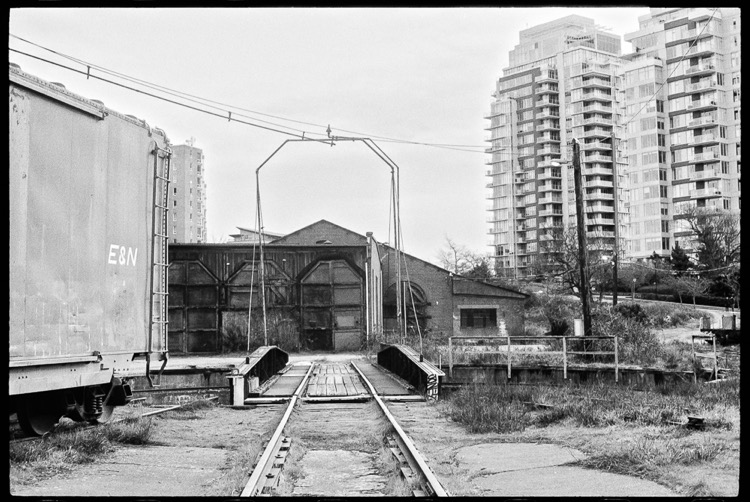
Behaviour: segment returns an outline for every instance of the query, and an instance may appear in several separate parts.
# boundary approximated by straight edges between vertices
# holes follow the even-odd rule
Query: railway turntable
[[[232,389],[232,405],[267,404],[289,400],[299,388],[299,399],[306,401],[347,401],[368,400],[373,397],[367,386],[368,381],[377,393],[383,400],[424,400],[429,393],[407,380],[379,364],[362,357],[353,356],[349,359],[332,361],[326,360],[289,362],[287,354],[275,347],[264,347],[255,352],[236,372],[229,376]],[[432,366],[423,364],[421,370],[439,374],[433,375],[435,381],[443,374]],[[276,371],[271,374],[267,363],[263,362],[272,357],[276,362]],[[413,375],[420,367],[411,367],[401,374]],[[427,376],[420,379],[427,380]]]

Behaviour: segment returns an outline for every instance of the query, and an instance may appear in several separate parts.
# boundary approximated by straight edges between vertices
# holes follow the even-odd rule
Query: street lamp
[[[634,302],[634,296],[636,281],[637,283],[636,278],[633,278],[632,281],[632,291],[631,296],[632,294],[632,299]]]

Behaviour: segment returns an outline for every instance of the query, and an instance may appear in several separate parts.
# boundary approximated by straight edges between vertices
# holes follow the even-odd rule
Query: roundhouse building
[[[213,244],[169,244],[169,351],[173,353],[212,353],[227,349],[227,336],[246,337],[249,307],[252,300],[252,325],[255,333],[269,333],[263,343],[275,344],[281,337],[302,349],[333,351],[356,350],[375,340],[395,341],[398,332],[396,297],[396,250],[376,241],[372,234],[362,235],[322,220],[264,244],[262,261],[260,245],[244,242]],[[407,330],[420,330],[425,336],[522,334],[524,326],[523,303],[526,295],[518,291],[454,275],[447,270],[404,253],[401,271],[401,303]],[[264,331],[262,314],[264,302],[266,313]]]

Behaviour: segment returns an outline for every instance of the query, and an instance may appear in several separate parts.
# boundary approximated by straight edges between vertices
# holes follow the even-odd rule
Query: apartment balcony
[[[583,176],[598,175],[609,176],[613,176],[613,171],[611,168],[599,167],[595,167],[591,168],[584,168],[582,172]]]
[[[500,115],[509,113],[507,109],[506,103],[502,102],[496,102],[491,104],[490,111],[485,114],[484,119],[490,119]]]
[[[598,204],[586,204],[585,212],[605,212],[609,213],[610,212],[614,213],[614,208],[612,205]]]
[[[558,118],[560,116],[558,108],[547,107],[540,110],[537,110],[536,115],[536,119]]]
[[[560,169],[551,169],[547,168],[542,171],[538,176],[538,180],[557,179],[562,179],[562,174]]]
[[[551,155],[560,155],[561,151],[559,147],[549,146],[545,146],[545,147],[537,150],[535,154],[536,156]]]
[[[592,193],[588,193],[584,195],[584,200],[607,200],[614,201],[614,195],[611,193],[597,192]]]
[[[558,82],[558,71],[555,69],[547,69],[541,71],[541,75],[536,77],[536,82],[540,83],[545,82]]]
[[[691,103],[691,104],[687,105],[686,110],[696,111],[701,109],[716,108],[718,103],[714,100],[698,100]]]
[[[555,184],[553,183],[548,183],[544,185],[540,185],[537,189],[538,192],[555,192],[562,193],[562,185],[560,185],[560,183]]]
[[[532,197],[531,200],[524,202],[524,205],[527,206],[534,206],[537,204],[536,197]]]
[[[537,215],[540,217],[561,216],[563,216],[563,213],[562,208],[558,207],[556,208],[540,210]]]
[[[611,79],[609,76],[605,77],[601,77],[595,76],[596,77],[587,78],[582,81],[582,87],[587,88],[606,88],[608,89],[612,87]]]
[[[557,97],[549,95],[545,95],[545,97],[540,98],[535,102],[535,107],[559,107],[559,100]]]
[[[594,217],[596,218],[588,218],[585,220],[585,224],[588,225],[595,225],[614,226],[614,219],[609,219]]]
[[[525,213],[521,212],[517,212],[514,219],[517,220],[525,220],[527,217]]]
[[[600,100],[610,102],[612,101],[614,96],[610,93],[605,92],[601,90],[592,90],[594,91],[583,92],[580,100],[573,100],[576,101]]]
[[[554,142],[558,143],[560,142],[560,138],[559,133],[557,134],[543,134],[539,136],[535,139],[537,144],[541,143],[545,143]]]
[[[701,92],[705,91],[716,90],[718,86],[716,79],[707,79],[694,84],[687,84],[685,87],[685,92]]]
[[[692,128],[699,127],[711,124],[716,124],[716,119],[713,115],[711,116],[706,116],[695,119],[688,122],[687,127]]]
[[[720,34],[717,29],[713,28],[713,27],[709,25],[704,27],[700,30],[696,29],[692,30],[688,30],[682,38],[670,42],[670,44],[681,43],[691,41],[696,38],[702,39],[705,38]]]
[[[705,169],[707,170],[697,171],[693,172],[690,176],[691,181],[692,180],[720,179],[723,175],[717,171],[713,169]]]
[[[598,75],[609,76],[611,72],[611,68],[609,65],[605,65],[596,63],[582,63],[579,65],[573,65],[571,72],[571,76],[575,77],[579,75]]]
[[[613,125],[613,121],[611,118],[607,118],[602,116],[595,116],[593,117],[587,118],[582,121],[582,124],[576,124],[579,125],[609,125],[609,126]]]
[[[559,167],[556,165],[561,163],[560,159],[546,159],[548,160],[537,161],[536,165],[540,168]]]
[[[544,83],[536,87],[535,92],[537,95],[554,93],[558,95],[559,91],[557,83],[549,83]]]
[[[722,194],[721,190],[717,188],[705,188],[703,189],[696,189],[690,191],[690,198],[692,199],[701,198],[705,198],[720,197]]]
[[[678,61],[684,58],[688,58],[712,55],[720,50],[715,41],[704,40],[702,43],[698,43],[690,47],[687,51],[682,47],[668,46],[666,55],[667,64]]]
[[[718,160],[718,154],[713,151],[708,151],[698,154],[694,154],[693,158],[691,162],[693,163],[709,161]]]
[[[600,128],[592,128],[588,130],[584,130],[581,136],[584,138],[605,137],[611,137],[611,130]]]
[[[717,72],[716,68],[715,63],[712,59],[710,62],[704,63],[700,63],[697,65],[691,66],[686,69],[684,75],[689,75],[693,76],[703,74],[709,74]]]
[[[612,163],[612,157],[608,155],[595,154],[593,155],[587,155],[580,160],[584,163],[599,162],[607,162]]]
[[[610,105],[604,104],[600,102],[594,102],[583,107],[582,110],[585,113],[596,113],[613,114],[613,107]]]
[[[719,143],[719,137],[712,133],[705,133],[703,134],[693,136],[692,141],[692,145],[702,145],[710,143]]]
[[[585,188],[613,188],[613,182],[604,180],[593,180],[584,182]]]
[[[616,234],[612,231],[588,231],[590,232],[586,232],[587,238],[593,239],[602,238],[614,238]]]
[[[611,143],[608,143],[600,141],[593,141],[580,144],[581,150],[585,152],[593,150],[600,150],[611,151]]]
[[[559,131],[560,127],[559,120],[543,120],[537,124],[536,130],[543,131],[554,130]]]
[[[561,203],[563,202],[562,196],[558,194],[548,194],[538,198],[537,202],[540,204]],[[543,214],[540,212],[540,217]]]

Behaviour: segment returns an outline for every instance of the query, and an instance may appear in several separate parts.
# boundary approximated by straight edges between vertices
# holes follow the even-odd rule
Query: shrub
[[[538,294],[538,298],[540,303],[542,313],[546,319],[550,326],[550,330],[547,334],[554,336],[563,336],[568,334],[572,325],[572,320],[580,310],[580,305],[577,300],[569,299],[565,297],[557,295]]]
[[[644,325],[649,325],[649,317],[646,313],[641,305],[637,303],[621,303],[615,306],[615,311],[627,318],[632,319]]]
[[[695,325],[702,314],[691,307],[673,304],[655,304],[647,303],[642,305],[641,309],[648,317],[652,326],[660,329],[678,326]]]
[[[646,325],[631,318],[626,317],[610,306],[599,304],[592,311],[592,331],[594,336],[610,336],[615,335],[619,337],[618,344],[619,358],[622,363],[645,365],[653,363],[660,356],[662,348],[655,333]]]

